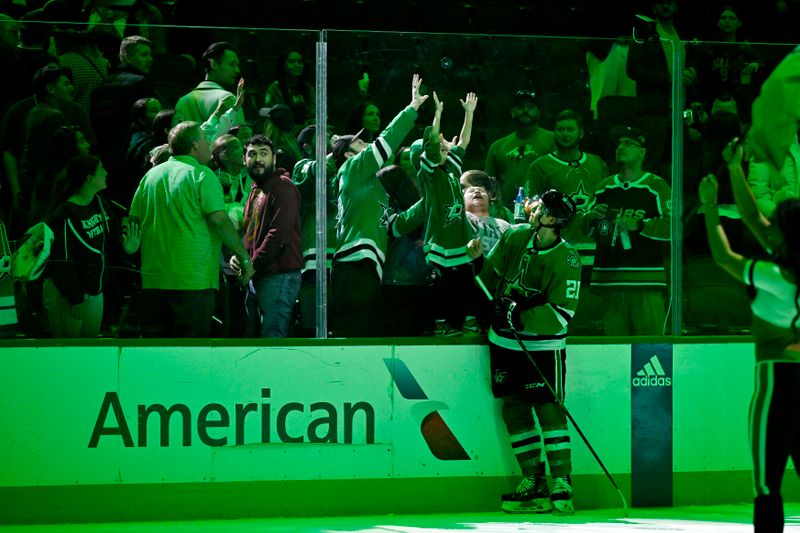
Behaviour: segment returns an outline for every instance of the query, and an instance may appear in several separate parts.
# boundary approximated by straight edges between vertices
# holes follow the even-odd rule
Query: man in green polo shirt
[[[216,174],[204,165],[211,158],[207,140],[197,122],[181,122],[170,131],[168,139],[171,156],[169,160],[151,169],[143,178],[134,196],[130,212],[131,223],[141,226],[142,283],[144,300],[143,319],[143,334],[155,337],[208,337],[215,299],[214,290],[218,289],[221,242],[238,257],[242,266],[241,282],[246,283],[253,274],[253,268],[240,237],[226,214],[222,188]]]

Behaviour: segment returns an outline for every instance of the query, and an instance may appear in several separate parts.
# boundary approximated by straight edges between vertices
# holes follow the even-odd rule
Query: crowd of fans
[[[14,284],[17,322],[5,330],[32,336],[315,336],[317,255],[328,257],[328,329],[336,336],[472,335],[487,329],[487,301],[477,284],[468,242],[479,237],[486,254],[512,224],[528,224],[524,202],[555,188],[571,198],[578,212],[563,235],[580,253],[579,307],[569,327],[574,334],[664,334],[670,306],[684,306],[686,329],[747,327],[741,288],[725,282],[711,260],[698,214],[697,179],[722,167],[721,147],[748,126],[750,107],[764,78],[788,49],[753,46],[740,40],[741,12],[730,6],[720,8],[716,22],[719,44],[687,43],[675,21],[677,2],[653,1],[650,21],[639,21],[630,39],[603,41],[512,39],[513,46],[489,53],[474,39],[412,36],[393,48],[379,38],[352,34],[329,42],[327,131],[317,135],[313,36],[267,41],[255,31],[196,31],[210,40],[185,44],[188,28],[163,28],[165,7],[137,0],[95,0],[82,9],[55,0],[18,17],[0,16],[0,58],[19,81],[0,89],[2,169],[1,217],[11,241],[24,242],[26,231],[43,221],[55,237],[42,278]],[[683,98],[683,238],[685,302],[669,302],[672,108]],[[762,210],[768,214],[781,199],[800,196],[800,147],[795,146],[778,177],[753,162],[748,175]],[[316,203],[316,141],[327,141],[327,250],[317,250]],[[720,196],[727,231],[746,239],[728,190]],[[673,75],[682,77],[683,95],[673,95]],[[405,98],[408,78],[416,72],[410,105]],[[398,113],[387,125],[383,111]]]

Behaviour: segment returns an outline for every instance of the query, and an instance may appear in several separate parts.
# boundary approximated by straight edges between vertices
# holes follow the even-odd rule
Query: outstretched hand
[[[422,80],[418,74],[414,74],[412,80],[412,95],[410,104],[414,109],[418,110],[421,106],[429,97],[428,95],[424,95],[420,94],[420,88],[422,84]]]
[[[140,245],[141,231],[138,223],[131,220],[124,224],[122,230],[122,242],[123,250],[129,255],[135,253],[138,249]]]
[[[433,91],[433,97],[435,105],[435,113],[440,115],[443,111],[444,106],[444,102],[439,100],[438,96],[436,92],[437,91]]]
[[[245,82],[244,78],[240,78],[240,79],[237,85],[237,91],[236,98],[235,102],[233,106],[237,111],[241,108],[244,102],[245,88]]]
[[[466,113],[473,113],[476,108],[478,100],[476,93],[472,92],[468,92],[466,96],[466,100],[460,100],[462,107]]]

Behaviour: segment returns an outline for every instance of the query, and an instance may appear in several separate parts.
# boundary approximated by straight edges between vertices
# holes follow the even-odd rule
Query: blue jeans
[[[245,301],[247,316],[246,337],[278,338],[287,337],[289,324],[294,306],[298,296],[301,283],[301,274],[299,270],[257,277],[250,281]]]

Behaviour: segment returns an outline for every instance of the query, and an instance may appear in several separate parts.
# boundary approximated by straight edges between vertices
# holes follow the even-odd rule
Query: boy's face
[[[490,202],[490,197],[488,192],[483,186],[464,186],[462,183],[462,188],[465,208],[470,212],[488,210]]]

